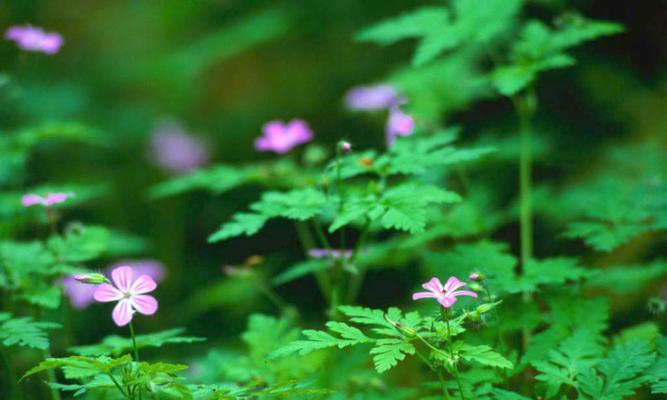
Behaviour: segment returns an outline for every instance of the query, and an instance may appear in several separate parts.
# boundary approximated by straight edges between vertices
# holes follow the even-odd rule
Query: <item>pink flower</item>
[[[5,38],[16,42],[19,48],[24,50],[41,52],[47,54],[52,55],[57,53],[64,42],[63,38],[59,33],[53,32],[46,32],[41,28],[28,25],[24,26],[13,26],[8,29],[5,34]]]
[[[414,130],[415,124],[414,118],[405,113],[396,105],[391,107],[389,111],[389,115],[386,124],[385,129],[387,144],[388,146],[392,146],[397,136],[410,136]]]
[[[65,276],[62,281],[64,290],[73,308],[78,309],[82,309],[90,305],[94,299],[93,297],[96,287],[95,285],[83,283],[78,280],[73,276]]]
[[[99,302],[106,302],[119,301],[112,311],[112,317],[117,326],[124,326],[131,322],[135,311],[145,315],[152,315],[158,310],[158,302],[154,297],[146,294],[155,290],[157,286],[156,282],[148,275],[141,275],[135,280],[133,280],[133,270],[128,266],[122,266],[113,270],[111,274],[114,285],[104,283],[97,286],[94,293],[94,299]]]
[[[108,272],[122,266],[129,266],[137,276],[142,275],[147,275],[158,283],[162,282],[164,280],[166,273],[166,269],[162,263],[153,259],[140,259],[138,260],[122,260],[109,266],[106,270]]]
[[[456,290],[466,285],[466,283],[460,281],[455,277],[451,276],[447,281],[444,287],[438,278],[434,277],[428,282],[421,286],[429,292],[417,292],[413,294],[412,299],[415,300],[426,298],[435,298],[444,308],[450,308],[457,300],[457,296],[465,296],[478,297],[477,293],[470,291]]]
[[[71,276],[63,277],[63,284],[65,293],[68,297],[72,306],[76,309],[83,309],[93,303],[96,285],[84,282],[84,278],[91,274],[78,274]],[[122,266],[129,266],[137,276],[143,275],[147,275],[153,279],[157,283],[161,282],[165,276],[165,267],[158,261],[149,259],[143,260],[128,260],[117,263],[110,266],[105,270],[107,274],[111,271]]]
[[[74,193],[49,193],[43,197],[36,194],[27,194],[22,196],[21,200],[23,207],[29,207],[35,205],[41,205],[45,207],[49,207],[55,204],[61,203],[65,201],[69,198],[74,197]]]
[[[313,135],[311,130],[306,121],[298,119],[294,119],[287,123],[277,120],[267,122],[262,129],[263,135],[256,139],[255,144],[256,151],[272,151],[279,154],[283,154],[287,152],[298,145],[306,143],[313,139]]]
[[[345,97],[345,104],[350,110],[369,111],[379,110],[391,107],[393,105],[402,100],[395,88],[389,85],[383,84],[368,86],[358,86],[348,91]]]
[[[150,140],[150,159],[159,167],[171,173],[184,173],[189,172],[202,166],[209,160],[209,153],[204,142],[197,137],[187,132],[183,126],[178,122],[173,120],[166,120],[159,123],[155,129]]]

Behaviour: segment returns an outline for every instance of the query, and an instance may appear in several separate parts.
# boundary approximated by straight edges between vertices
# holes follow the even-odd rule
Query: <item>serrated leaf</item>
[[[100,344],[81,346],[76,346],[69,349],[72,352],[84,356],[104,356],[108,355],[115,356],[131,351],[133,347],[132,339],[114,335],[105,337]],[[184,328],[175,328],[150,334],[136,335],[136,340],[137,348],[154,347],[161,347],[167,344],[175,344],[194,343],[206,340],[200,337],[185,336],[181,336],[185,330]]]
[[[467,361],[475,362],[484,365],[500,368],[513,369],[513,364],[500,354],[494,351],[490,346],[484,345],[475,346],[464,344],[462,344],[459,348],[461,358]]]
[[[377,340],[375,346],[370,350],[370,354],[374,355],[373,359],[375,368],[379,374],[385,372],[398,364],[398,362],[404,360],[406,355],[413,355],[415,352],[415,347],[410,343],[400,339],[381,339]]]
[[[15,345],[40,349],[47,349],[49,345],[48,335],[46,331],[53,329],[60,328],[60,325],[55,323],[35,321],[29,317],[12,318],[9,313],[0,312],[0,339],[3,345],[8,347]]]

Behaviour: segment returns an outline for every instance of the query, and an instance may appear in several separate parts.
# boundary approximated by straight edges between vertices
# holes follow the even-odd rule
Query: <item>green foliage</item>
[[[650,352],[648,344],[643,341],[631,340],[615,346],[606,358],[596,365],[596,369],[589,369],[583,372],[580,382],[581,391],[592,399],[601,400],[616,400],[633,395],[636,390],[650,379],[644,372],[651,364],[656,356]]]
[[[497,67],[491,74],[491,82],[500,93],[506,96],[512,96],[525,88],[535,81],[538,73],[547,70],[567,67],[575,64],[575,59],[564,51],[568,49],[599,37],[617,34],[623,31],[622,26],[612,22],[588,20],[575,14],[568,14],[557,20],[557,29],[552,29],[540,21],[534,20],[528,21],[523,27],[518,40],[512,47],[511,64]]]
[[[465,360],[481,364],[482,365],[506,369],[513,369],[513,364],[500,354],[492,350],[491,346],[485,345],[474,346],[463,344],[459,348],[461,357]]]
[[[357,36],[358,40],[369,41],[385,45],[407,38],[414,38],[421,39],[413,58],[413,65],[421,65],[434,59],[444,52],[467,42],[476,43],[484,43],[489,41],[508,30],[520,8],[522,2],[518,0],[505,1],[499,0],[490,1],[483,7],[478,7],[474,1],[466,0],[455,0],[451,10],[444,7],[425,7],[392,19],[387,20],[363,30]]]
[[[548,361],[537,361],[533,364],[539,372],[535,379],[548,383],[547,397],[553,397],[559,392],[561,385],[566,385],[574,387],[578,390],[580,389],[579,379],[581,379],[581,375],[585,373],[597,363],[603,355],[602,338],[599,334],[583,329],[579,329],[566,339],[558,346],[558,350],[550,350],[548,357]]]
[[[626,265],[607,268],[592,276],[588,281],[588,285],[597,288],[603,288],[615,294],[627,294],[636,293],[657,280],[667,275],[667,262],[663,260],[657,260],[645,265]]]
[[[49,347],[49,343],[47,330],[59,328],[59,324],[48,322],[35,321],[29,317],[14,318],[8,313],[0,312],[0,339],[3,345],[7,347],[16,345],[40,349],[45,349]]]
[[[92,345],[82,346],[77,346],[70,348],[70,351],[81,356],[117,356],[131,351],[133,347],[131,339],[115,335],[104,337],[101,343]],[[183,328],[175,328],[155,333],[136,336],[136,340],[137,348],[154,347],[161,347],[166,344],[175,344],[194,343],[204,341],[204,338],[188,336],[181,336],[185,329]]]
[[[266,192],[260,201],[253,203],[250,207],[255,213],[236,213],[232,222],[222,225],[220,229],[209,237],[209,242],[219,241],[244,234],[249,236],[259,231],[267,220],[280,217],[295,220],[302,221],[310,219],[322,212],[322,208],[326,202],[326,198],[323,193],[315,189],[300,189],[284,193],[278,192]]]
[[[339,309],[351,322],[369,327],[372,336],[355,327],[343,322],[331,321],[326,324],[329,332],[314,330],[303,330],[304,339],[294,341],[272,353],[270,358],[279,358],[294,354],[305,355],[317,350],[332,348],[342,349],[348,347],[367,344],[373,345],[369,352],[372,356],[376,372],[383,373],[394,367],[408,355],[414,355],[417,351],[416,347],[420,342],[424,343],[428,338],[438,342],[466,331],[461,325],[465,315],[454,320],[448,325],[441,321],[435,321],[431,318],[424,318],[415,312],[404,314],[397,308],[391,308],[385,312],[380,310],[353,306],[340,306]],[[512,368],[513,364],[488,346],[473,346],[457,341],[453,347],[457,355],[452,355],[429,344],[430,356],[446,365],[458,357],[466,361],[501,368]]]
[[[116,368],[126,365],[132,361],[131,356],[126,355],[115,359],[107,357],[97,357],[97,358],[78,356],[73,356],[61,358],[49,358],[43,361],[39,364],[26,372],[21,379],[25,379],[30,376],[48,369],[62,368],[67,378],[74,379],[93,376],[97,374],[109,374]]]

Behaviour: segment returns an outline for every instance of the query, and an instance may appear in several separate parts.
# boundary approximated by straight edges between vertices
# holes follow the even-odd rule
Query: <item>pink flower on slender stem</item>
[[[29,207],[35,205],[41,205],[45,207],[50,207],[53,205],[61,203],[65,201],[69,198],[74,197],[74,193],[49,193],[45,196],[41,196],[36,194],[27,194],[22,196],[21,200],[23,207]]]
[[[453,276],[449,278],[444,286],[442,284],[438,278],[434,277],[428,282],[421,286],[429,292],[417,292],[413,294],[412,299],[415,300],[426,298],[435,298],[444,308],[450,308],[457,300],[457,296],[465,296],[478,297],[477,293],[471,291],[461,290],[457,290],[467,284],[460,281],[455,277]]]
[[[59,33],[53,32],[46,32],[41,28],[27,25],[25,26],[11,26],[5,33],[5,38],[14,42],[23,50],[40,52],[51,55],[56,54],[65,41]]]
[[[124,326],[131,322],[135,311],[145,315],[152,315],[158,310],[158,302],[154,297],[146,294],[155,290],[157,286],[156,282],[148,275],[142,275],[133,281],[133,269],[127,266],[123,266],[113,270],[111,274],[114,285],[106,283],[98,285],[94,293],[94,299],[99,302],[106,302],[119,301],[112,311],[112,317],[117,326]]]
[[[267,122],[262,129],[263,135],[255,140],[255,148],[259,151],[272,151],[279,154],[283,154],[297,146],[311,141],[313,137],[312,131],[305,121],[298,119],[294,119],[287,123],[277,120]]]

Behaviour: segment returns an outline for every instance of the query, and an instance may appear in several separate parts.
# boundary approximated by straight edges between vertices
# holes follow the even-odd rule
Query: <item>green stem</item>
[[[123,389],[121,385],[120,385],[112,374],[112,373],[109,372],[108,375],[114,384],[124,397],[129,399],[130,397]]]
[[[53,383],[57,383],[57,380],[54,369],[49,368],[46,371],[48,382]],[[58,390],[50,386],[51,396],[52,400],[61,400],[60,394]],[[43,350],[43,356],[45,360],[52,357],[49,348]]]
[[[132,320],[131,322],[130,320],[129,326],[131,338],[133,346],[134,361],[138,362],[141,360],[139,359],[138,346],[137,348],[135,333]]]
[[[440,371],[431,364],[428,360],[419,350],[415,348],[417,356],[436,374],[440,383],[443,394],[445,399],[449,400],[450,398],[443,375]]]
[[[303,250],[304,256],[309,257],[309,250],[310,250],[316,247],[315,241],[305,222],[296,221],[295,226],[299,240]],[[325,271],[316,271],[314,275],[322,296],[328,301],[330,293],[329,281]]]
[[[448,309],[441,308],[441,314],[446,324],[447,330],[447,339],[446,339],[449,351],[452,364],[453,375],[458,387],[461,400],[465,400],[463,389],[461,384],[458,370],[457,363],[453,349],[451,337],[451,330],[449,320],[452,312]]]
[[[520,150],[519,170],[520,202],[519,206],[520,232],[520,250],[521,272],[525,271],[527,265],[530,261],[533,255],[533,234],[532,211],[532,132],[532,119],[535,113],[537,101],[533,86],[530,86],[523,94],[523,96],[513,98],[514,105],[519,118]],[[527,347],[531,334],[530,329],[524,327],[522,336],[523,348]],[[524,303],[530,302],[532,298],[530,293],[524,291],[523,296]]]
[[[255,280],[257,281],[258,287],[263,294],[278,308],[284,313],[288,313],[290,311],[297,311],[293,307],[276,292],[271,286],[266,284],[264,280],[259,278]]]
[[[357,268],[357,274],[352,275],[348,289],[347,300],[348,303],[354,303],[357,298],[363,282],[366,272],[364,268]],[[365,242],[370,230],[370,225],[371,221],[367,219],[355,244],[355,247],[350,257],[349,261],[350,265],[354,263],[362,246]]]

